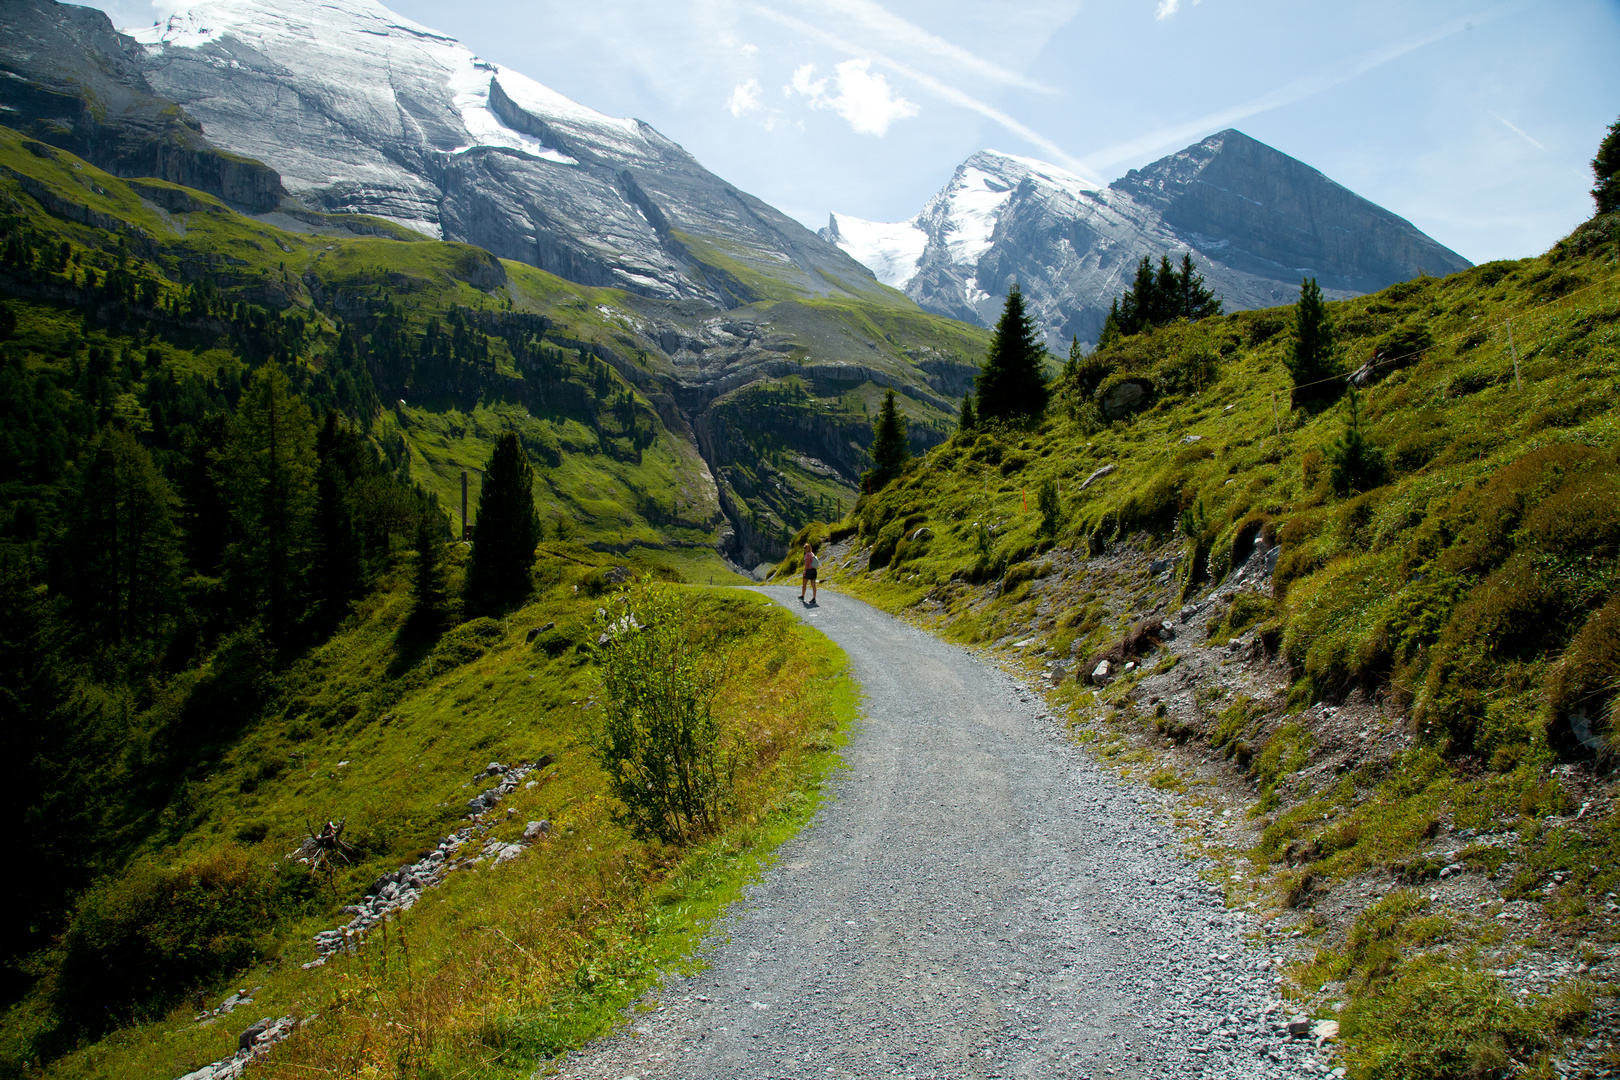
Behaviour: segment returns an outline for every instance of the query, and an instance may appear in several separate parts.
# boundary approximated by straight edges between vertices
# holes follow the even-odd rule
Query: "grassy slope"
[[[709,630],[730,630],[729,669],[718,711],[752,750],[739,774],[735,811],[726,834],[688,853],[634,841],[612,822],[603,778],[590,753],[582,703],[592,691],[591,665],[582,650],[598,600],[577,586],[610,560],[575,546],[544,551],[540,566],[555,584],[503,625],[454,629],[431,648],[400,637],[411,599],[400,585],[372,596],[335,638],[280,678],[275,705],[190,793],[190,819],[146,844],[135,865],[199,867],[221,860],[274,863],[299,843],[310,823],[343,816],[364,855],[277,925],[264,962],[204,991],[211,1005],[235,987],[264,987],[245,1010],[208,1026],[192,1022],[193,1005],[112,1034],[56,1062],[53,1076],[177,1076],[234,1050],[235,1032],[263,1014],[322,1017],[274,1055],[271,1070],[293,1074],[360,1061],[429,1075],[527,1076],[537,1058],[599,1032],[662,965],[678,961],[694,947],[708,921],[813,808],[837,733],[853,714],[853,692],[836,649],[773,605],[747,594],[692,590],[695,618]],[[488,837],[513,841],[528,820],[549,819],[557,833],[511,864],[456,873],[354,961],[306,972],[313,932],[341,923],[336,907],[359,897],[378,874],[413,859],[458,825],[484,763],[530,761],[555,756],[537,787],[508,796]],[[37,997],[13,1012],[6,1024],[7,1042],[24,1037],[41,1015]],[[529,647],[524,631],[549,621],[559,627]]]
[[[1041,427],[954,439],[836,529],[859,530],[859,559],[840,581],[860,596],[933,625],[947,637],[999,647],[1016,664],[1038,651],[1087,663],[1145,615],[1201,598],[1231,567],[1235,540],[1259,533],[1282,544],[1272,590],[1249,594],[1217,620],[1217,638],[1255,630],[1297,682],[1274,699],[1214,704],[1209,729],[1161,730],[1221,749],[1258,792],[1257,881],[1233,890],[1275,912],[1358,882],[1430,880],[1444,865],[1427,854],[1435,830],[1472,830],[1495,838],[1462,853],[1504,896],[1537,904],[1542,949],[1620,940],[1620,925],[1604,898],[1620,888],[1620,832],[1600,782],[1596,812],[1574,821],[1577,800],[1547,768],[1569,752],[1570,681],[1585,677],[1590,692],[1620,680],[1607,621],[1620,579],[1620,220],[1594,220],[1542,258],[1486,265],[1446,279],[1420,279],[1331,306],[1343,358],[1356,364],[1423,329],[1432,343],[1385,369],[1365,394],[1368,433],[1387,464],[1368,492],[1339,494],[1331,486],[1333,447],[1346,431],[1345,407],[1291,413],[1284,357],[1291,343],[1288,310],[1250,312],[1159,331],[1095,357],[1089,376],[1142,374],[1158,388],[1150,408],[1126,421],[1103,423],[1092,396],[1069,388]],[[1344,929],[1303,921],[1323,951],[1296,975],[1310,993],[1330,979],[1346,980],[1346,1059],[1356,1075],[1441,1075],[1507,1054],[1525,1060],[1578,1019],[1590,999],[1578,985],[1525,1009],[1482,966],[1511,965],[1515,949],[1495,925],[1433,909],[1419,892],[1400,892]],[[1309,770],[1323,756],[1304,706],[1365,695],[1413,748],[1335,778]],[[1086,731],[1156,733],[1133,687],[1151,663],[1099,694],[1071,679],[1054,692]],[[1060,486],[1064,516],[1051,540],[1042,535],[1035,494],[1048,477]],[[1453,1018],[1439,1026],[1401,1024],[1419,1001]],[[1148,575],[1149,558],[1184,556],[1167,586]],[[1198,356],[1216,360],[1208,386],[1188,388]],[[925,522],[934,536],[920,542],[903,539]],[[1186,539],[1177,518],[1184,509],[1197,516]],[[1043,560],[1053,542],[1078,554]],[[1191,566],[1207,565],[1210,578],[1188,580]]]
[[[472,309],[540,313],[553,324],[547,337],[599,346],[646,370],[655,381],[635,388],[638,410],[653,411],[645,395],[676,368],[650,332],[650,319],[680,324],[705,317],[614,290],[580,286],[521,263],[502,262],[505,284],[491,283],[491,256],[467,245],[355,235],[334,226],[329,234],[286,231],[235,213],[212,197],[158,181],[140,180],[141,190],[60,150],[33,152],[24,136],[0,127],[0,181],[31,225],[80,249],[109,251],[121,235],[151,273],[184,280],[206,271],[224,275],[226,296],[309,314],[335,299],[349,309],[376,310],[386,299],[399,307],[413,332],[454,304]],[[692,442],[662,429],[639,463],[601,454],[587,418],[556,415],[529,417],[517,403],[487,397],[473,407],[462,401],[412,401],[389,410],[376,437],[403,434],[411,448],[412,475],[458,516],[460,472],[486,464],[495,433],[507,426],[538,423],[565,451],[562,466],[537,470],[537,494],[549,520],[566,516],[581,539],[660,546],[673,540],[692,549],[679,557],[699,577],[731,577],[722,560],[700,554],[718,536],[719,503]],[[923,313],[903,296],[873,283],[855,285],[859,298],[802,302],[788,291],[740,312],[799,342],[795,354],[833,363],[863,363],[908,384],[926,379],[912,359],[936,353],[972,357],[982,349],[982,332]],[[848,418],[881,397],[881,389],[858,382],[827,388],[817,406]],[[224,351],[175,348],[167,359],[178,369],[210,376],[240,366]],[[813,476],[789,471],[786,478],[802,503],[827,494]],[[522,379],[503,341],[492,341],[490,362],[496,373]],[[194,208],[170,213],[146,198],[156,188],[176,192]],[[912,410],[916,420],[943,429],[949,415],[917,401]],[[317,368],[336,339],[313,334],[310,357]],[[645,500],[650,496],[671,511],[647,516]],[[28,192],[47,189],[48,209]],[[632,386],[614,373],[615,394]],[[843,500],[853,498],[848,486],[838,485]]]

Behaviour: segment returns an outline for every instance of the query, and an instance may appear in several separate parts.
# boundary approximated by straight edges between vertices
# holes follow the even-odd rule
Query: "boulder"
[[[548,819],[528,822],[523,834],[523,841],[530,843],[535,842],[542,838],[551,835],[551,824]]]
[[[1099,403],[1105,419],[1112,421],[1124,418],[1146,406],[1152,396],[1152,384],[1146,378],[1126,378],[1107,388],[1099,397]]]
[[[1091,674],[1091,681],[1098,686],[1104,685],[1112,675],[1114,666],[1111,661],[1105,659],[1098,662]]]

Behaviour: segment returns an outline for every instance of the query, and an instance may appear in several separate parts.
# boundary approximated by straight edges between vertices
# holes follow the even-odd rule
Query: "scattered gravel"
[[[825,592],[820,607],[802,609],[791,589],[757,590],[796,610],[845,649],[866,695],[861,720],[821,812],[716,929],[706,970],[688,980],[671,976],[629,1026],[556,1064],[568,1078],[953,1077],[1270,1077],[1326,1074],[1316,1041],[1288,1035],[1289,1013],[1273,993],[1272,956],[1244,942],[1251,917],[1225,908],[1219,890],[1198,877],[1205,864],[1185,856],[1167,814],[1174,797],[1118,778],[1072,743],[1035,694],[966,653],[850,598]]]

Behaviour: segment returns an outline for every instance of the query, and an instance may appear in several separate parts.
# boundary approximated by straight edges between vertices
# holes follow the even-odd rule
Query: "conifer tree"
[[[1336,494],[1345,495],[1367,490],[1377,486],[1382,482],[1384,460],[1381,450],[1367,438],[1362,407],[1362,394],[1352,388],[1345,403],[1345,425],[1341,434],[1329,448],[1330,482]]]
[[[1591,164],[1596,182],[1591,192],[1596,204],[1596,213],[1603,214],[1620,210],[1620,118],[1610,126]]]
[[[414,544],[416,559],[413,576],[414,604],[411,619],[412,629],[430,637],[443,627],[447,611],[447,597],[444,564],[444,549],[447,530],[443,516],[436,509],[421,515],[417,525]]]
[[[364,585],[364,568],[351,491],[358,439],[356,433],[341,422],[335,410],[329,410],[317,441],[318,464],[316,482],[315,544],[312,582],[317,603],[327,625],[335,624]]]
[[[287,645],[304,614],[307,595],[305,573],[311,562],[312,524],[316,503],[316,429],[305,400],[291,393],[286,375],[278,364],[270,361],[255,371],[239,402],[236,427],[228,451],[229,489],[235,539],[225,555],[227,593],[243,617],[262,617],[272,645],[279,648]]]
[[[982,370],[976,381],[979,420],[1026,416],[1038,417],[1044,413],[1047,401],[1047,390],[1041,368],[1045,355],[1040,333],[1033,317],[1027,313],[1020,289],[1015,283],[1009,292]]]
[[[543,535],[533,496],[534,472],[515,433],[508,431],[499,435],[483,480],[475,520],[472,555],[467,569],[466,598],[471,610],[488,613],[521,604],[531,592],[535,550]]]
[[[1176,277],[1178,300],[1176,315],[1194,321],[1222,314],[1223,303],[1205,285],[1202,275],[1196,273],[1194,263],[1189,252],[1183,254],[1180,270]]]
[[[147,451],[128,432],[108,427],[87,449],[74,492],[69,496],[61,532],[53,549],[54,577],[71,614],[97,648],[159,638],[172,604],[172,589],[177,568],[178,543],[173,521],[174,495]]]
[[[964,434],[973,431],[976,425],[976,418],[972,393],[969,391],[964,394],[961,405],[959,417],[958,432]]]
[[[1315,277],[1302,280],[1300,296],[1295,309],[1295,328],[1292,351],[1284,360],[1293,380],[1292,404],[1296,407],[1314,402],[1330,402],[1336,398],[1342,388],[1334,361],[1334,329]]]
[[[895,391],[888,390],[873,426],[873,440],[871,452],[875,467],[867,473],[868,489],[876,492],[900,474],[911,456],[907,437],[905,414],[898,409]]]

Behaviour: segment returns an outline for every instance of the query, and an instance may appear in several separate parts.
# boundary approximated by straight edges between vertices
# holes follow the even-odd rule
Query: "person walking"
[[[815,549],[815,544],[807,541],[805,549],[800,599],[804,602],[806,587],[811,593],[809,602],[812,606],[816,604],[819,561]]]

